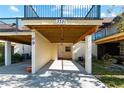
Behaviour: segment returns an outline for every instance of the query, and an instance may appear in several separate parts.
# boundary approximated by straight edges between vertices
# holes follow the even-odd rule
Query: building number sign
[[[57,19],[56,22],[58,24],[64,24],[65,22],[65,20],[63,19]]]

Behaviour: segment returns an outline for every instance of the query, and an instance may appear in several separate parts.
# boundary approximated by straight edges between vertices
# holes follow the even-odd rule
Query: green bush
[[[105,54],[102,58],[104,62],[105,65],[108,66],[112,65],[112,60],[113,62],[112,57],[112,56],[108,54]]]
[[[4,57],[2,56],[0,56],[0,65],[3,65],[4,63]]]
[[[22,61],[22,56],[20,54],[16,53],[12,55],[12,63],[17,63],[21,61]]]

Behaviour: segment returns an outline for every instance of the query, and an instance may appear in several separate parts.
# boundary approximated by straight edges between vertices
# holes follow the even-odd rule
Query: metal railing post
[[[18,29],[19,25],[18,21],[19,21],[17,17],[16,18],[16,32]]]
[[[101,6],[99,5],[97,5],[97,18],[99,19],[101,16]]]
[[[24,5],[24,18],[28,17],[27,16],[26,12],[28,12],[27,9],[27,5]]]
[[[61,5],[61,18],[63,18],[63,5]]]

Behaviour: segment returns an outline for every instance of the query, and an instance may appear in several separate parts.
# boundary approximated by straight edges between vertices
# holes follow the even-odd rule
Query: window
[[[66,46],[65,48],[65,52],[71,52],[71,47],[70,46]]]

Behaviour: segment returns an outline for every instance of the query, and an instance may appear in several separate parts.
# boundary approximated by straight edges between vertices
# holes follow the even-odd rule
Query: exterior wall
[[[64,43],[60,44],[62,43],[57,43],[58,47],[57,52],[58,50],[58,57],[60,58],[71,59],[72,57],[72,48],[73,44],[71,43]],[[67,46],[71,47],[71,51],[70,52],[66,52],[65,49],[66,45]]]
[[[73,46],[73,60],[78,60],[78,57],[83,57],[81,56],[85,57],[85,42],[83,41],[81,41],[79,42],[74,45]]]
[[[27,45],[16,43],[14,47],[14,53],[17,53],[21,55],[23,54],[27,54],[31,55],[31,46],[29,45]]]
[[[74,45],[73,46],[73,60],[78,60],[78,57],[82,57],[82,55],[84,59],[85,57],[85,42],[83,41],[81,41],[79,42]],[[92,43],[92,55],[93,55],[97,57],[97,45],[94,43]]]
[[[22,55],[23,54],[27,54],[31,55],[31,47],[32,46],[23,44],[11,42],[12,46],[11,48],[12,52],[12,54],[18,53],[18,54]],[[0,40],[0,43],[5,43],[5,41]],[[1,49],[1,45],[0,47]],[[3,52],[4,54],[4,51]]]
[[[56,43],[52,43],[51,46],[51,54],[52,52],[51,57],[52,60],[57,60],[58,58],[58,53],[57,48],[58,50],[58,45]]]
[[[52,51],[51,44],[43,35],[42,35],[36,31],[35,32],[32,37],[32,73],[38,72],[37,71],[51,60],[51,56],[52,54],[51,49]]]

